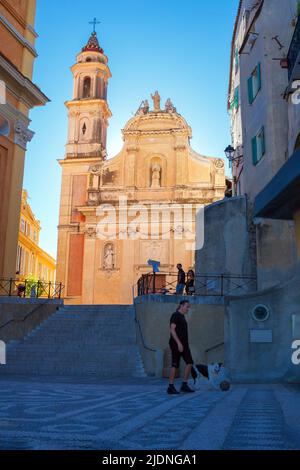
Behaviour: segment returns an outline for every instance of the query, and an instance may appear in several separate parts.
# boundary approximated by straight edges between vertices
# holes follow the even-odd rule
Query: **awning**
[[[300,209],[300,149],[293,154],[261,192],[256,196],[254,206],[254,217],[260,217],[274,219],[293,220],[293,216],[296,211]]]

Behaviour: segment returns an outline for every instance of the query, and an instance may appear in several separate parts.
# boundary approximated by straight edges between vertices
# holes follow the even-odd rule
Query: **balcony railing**
[[[208,275],[196,275],[193,282],[186,282],[183,294],[186,295],[213,296],[222,297],[232,295],[241,295],[246,293],[255,292],[257,289],[257,280],[255,276],[249,276],[222,274]],[[177,273],[149,273],[141,276],[137,283],[137,296],[152,294],[176,295]]]
[[[51,282],[41,281],[34,281],[31,279],[19,280],[11,278],[9,279],[0,278],[0,296],[16,296],[22,298],[39,298],[58,299],[63,298],[64,287],[62,283]]]
[[[289,81],[292,79],[298,79],[300,78],[300,74],[299,73],[299,77],[295,76],[296,66],[299,65],[300,39],[300,16],[299,14],[298,19],[295,28],[292,40],[290,46],[288,54],[288,75]],[[299,71],[300,72],[300,68]]]

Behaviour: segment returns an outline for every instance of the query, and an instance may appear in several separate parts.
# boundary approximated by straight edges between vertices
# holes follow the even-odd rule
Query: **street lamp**
[[[234,160],[235,150],[231,145],[228,145],[224,152],[226,156],[230,163],[231,162]]]
[[[238,157],[234,157],[236,150],[230,145],[228,145],[224,152],[226,156],[229,161],[230,165],[231,166],[234,161],[240,158]],[[236,175],[233,174],[233,179],[232,192],[232,196],[235,196],[237,191],[236,190],[236,186],[237,184],[236,179]]]

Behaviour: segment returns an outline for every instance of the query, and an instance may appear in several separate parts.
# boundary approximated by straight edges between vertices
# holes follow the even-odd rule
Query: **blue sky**
[[[67,132],[67,116],[64,102],[72,97],[73,82],[70,67],[74,64],[76,55],[86,43],[93,27],[89,23],[95,16],[102,22],[97,27],[99,41],[109,59],[109,65],[112,73],[108,93],[109,105],[113,114],[108,131],[108,154],[111,158],[122,148],[121,129],[136,110],[143,99],[150,98],[150,93],[158,89],[164,102],[169,96],[193,130],[192,147],[203,155],[224,157],[224,148],[230,143],[229,120],[226,107],[229,72],[230,46],[234,21],[237,10],[238,0],[124,0],[112,0],[105,2],[98,0],[37,0],[36,29],[39,35],[36,45],[39,55],[34,66],[34,81],[52,101],[45,106],[31,111],[31,129],[36,133],[28,148],[25,168],[24,187],[28,190],[32,209],[41,222],[42,228],[40,242],[42,247],[55,257],[56,249],[61,173],[57,158],[63,158]]]

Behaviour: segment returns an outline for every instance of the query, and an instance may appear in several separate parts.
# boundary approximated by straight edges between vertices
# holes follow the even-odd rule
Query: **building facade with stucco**
[[[33,68],[37,53],[35,46],[37,34],[34,28],[36,5],[36,0],[0,0],[0,202],[0,278],[14,278],[17,253],[21,200],[24,168],[27,145],[33,137],[34,133],[30,128],[29,112],[33,107],[45,105],[49,100],[37,86],[32,82]]]
[[[190,146],[191,128],[177,111],[169,98],[163,106],[158,91],[151,95],[153,106],[145,99],[134,116],[126,124],[122,131],[124,143],[121,153],[107,160],[106,149],[107,128],[111,113],[107,100],[108,81],[111,76],[107,59],[94,32],[77,58],[76,64],[71,68],[74,78],[74,98],[66,103],[68,109],[69,129],[65,158],[59,161],[62,168],[62,179],[57,258],[57,280],[65,285],[66,302],[76,304],[132,304],[133,287],[141,275],[152,270],[147,264],[148,259],[159,260],[161,272],[175,272],[178,261],[185,269],[194,268],[195,232],[195,215],[200,206],[209,204],[224,197],[225,185],[224,161],[218,158],[210,158],[198,154]]]

